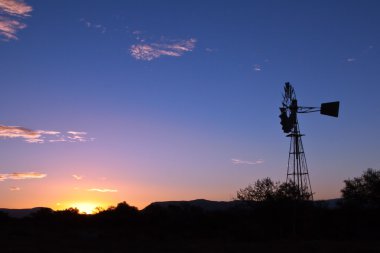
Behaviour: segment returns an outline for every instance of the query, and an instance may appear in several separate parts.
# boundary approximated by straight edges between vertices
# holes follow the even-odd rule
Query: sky
[[[303,1],[299,0],[275,1],[226,1],[82,0],[0,0],[0,208],[27,208],[41,206],[62,209],[72,206],[86,212],[97,206],[107,207],[124,201],[141,209],[155,201],[205,199],[223,201],[233,200],[238,190],[268,176],[276,181],[285,181],[290,140],[281,130],[279,115],[284,82],[289,82],[294,86],[299,106],[319,106],[321,102],[341,101],[339,119],[314,113],[298,116],[315,199],[339,198],[345,179],[356,177],[368,168],[380,169],[380,109],[378,105],[380,68],[380,1]]]

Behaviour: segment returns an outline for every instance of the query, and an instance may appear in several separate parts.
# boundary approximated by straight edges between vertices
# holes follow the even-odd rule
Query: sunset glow
[[[69,207],[76,208],[78,209],[80,213],[89,214],[97,213],[96,212],[96,208],[98,207],[102,207],[101,205],[93,203],[72,203],[68,205]]]

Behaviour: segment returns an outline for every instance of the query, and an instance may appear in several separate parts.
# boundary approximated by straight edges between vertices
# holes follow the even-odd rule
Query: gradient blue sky
[[[57,208],[83,203],[107,206],[124,200],[141,208],[153,201],[195,199],[230,200],[238,189],[265,177],[285,181],[289,141],[282,132],[278,117],[283,83],[289,81],[294,85],[300,105],[317,106],[322,102],[341,100],[341,109],[339,119],[313,114],[299,116],[301,131],[307,135],[303,139],[315,199],[339,198],[344,179],[358,176],[369,167],[380,168],[380,109],[378,105],[380,68],[380,1],[187,1],[25,0],[0,0],[0,123],[2,127],[0,134],[0,202],[2,207],[21,207],[46,206]],[[247,162],[236,163],[233,159]]]

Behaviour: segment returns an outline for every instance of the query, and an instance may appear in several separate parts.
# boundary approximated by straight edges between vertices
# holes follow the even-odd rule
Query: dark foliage
[[[354,179],[350,179],[344,180],[345,186],[341,191],[343,199],[345,204],[349,206],[365,208],[380,208],[380,170],[367,169],[360,177],[355,177]]]
[[[0,223],[8,222],[10,219],[11,221],[11,219],[7,213],[6,212],[0,211]]]
[[[278,201],[295,200],[300,198],[300,196],[304,196],[301,199],[306,200],[310,199],[311,195],[310,195],[305,191],[300,189],[291,181],[287,183],[274,182],[269,178],[266,178],[257,180],[254,185],[250,185],[245,188],[241,189],[237,192],[237,196],[236,199],[244,201],[255,201],[259,202]]]
[[[274,200],[276,196],[275,196],[279,186],[279,182],[274,182],[269,178],[265,178],[261,180],[257,180],[254,184],[255,185],[250,185],[245,188],[241,189],[237,192],[237,198],[238,200],[249,201],[261,201]]]

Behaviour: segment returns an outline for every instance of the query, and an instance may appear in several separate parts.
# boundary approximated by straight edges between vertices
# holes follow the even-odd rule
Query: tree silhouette
[[[344,180],[345,186],[341,191],[343,199],[345,204],[349,205],[367,207],[371,207],[380,208],[380,170],[374,170],[370,168],[363,172],[363,173],[360,177],[356,177],[351,179]]]
[[[298,186],[292,181],[285,183],[281,183],[277,188],[275,196],[276,200],[298,200],[296,199],[305,200],[310,200],[311,196],[311,194],[307,191],[305,185],[303,189]]]
[[[121,226],[126,223],[129,223],[134,222],[138,219],[139,213],[139,211],[137,207],[131,206],[124,201],[119,203],[118,203],[116,207],[112,206],[108,207],[105,211],[102,207],[97,209],[97,213],[95,215],[95,219],[103,223],[104,224],[110,225]]]
[[[307,191],[300,189],[295,183],[291,181],[286,183],[274,182],[268,177],[257,181],[253,184],[255,185],[250,185],[245,188],[241,189],[237,193],[236,199],[246,201],[256,201],[260,202],[265,201],[294,200],[299,199],[306,200],[310,199],[311,195],[307,193]]]
[[[238,200],[249,201],[264,201],[273,200],[275,197],[276,193],[278,189],[279,182],[274,182],[268,177],[263,179],[259,179],[253,184],[255,185],[249,185],[245,188],[241,189],[237,192],[237,198]]]

